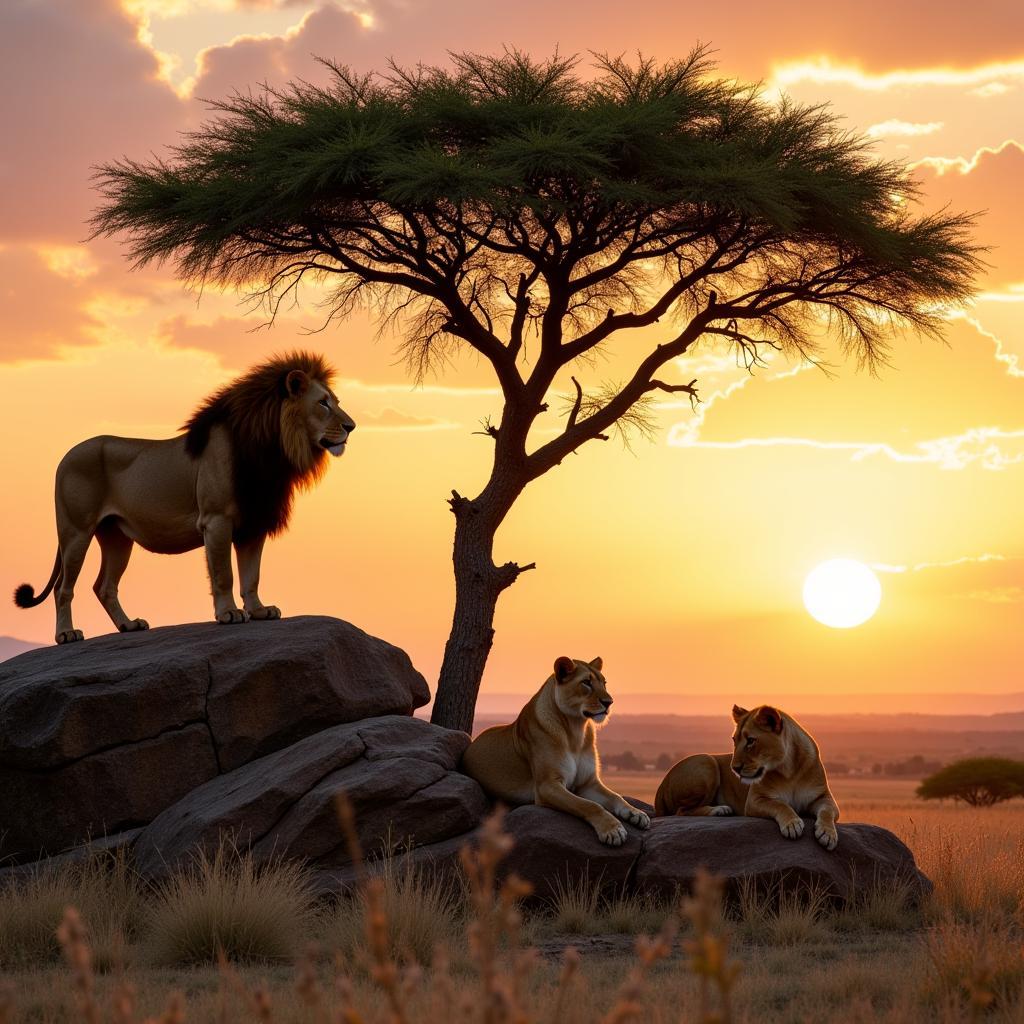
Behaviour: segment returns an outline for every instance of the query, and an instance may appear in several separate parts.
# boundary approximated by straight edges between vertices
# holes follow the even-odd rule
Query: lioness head
[[[563,656],[554,662],[555,698],[557,707],[568,717],[589,719],[599,724],[605,720],[613,701],[608,691],[605,679],[601,672],[603,663],[600,657],[588,662]]]
[[[355,429],[356,424],[339,406],[337,397],[325,382],[311,377],[303,370],[293,369],[286,377],[287,396],[281,412],[282,440],[289,449],[303,447],[315,454],[323,450],[336,457],[343,455],[349,434]],[[298,458],[299,452],[289,450],[293,462],[300,466],[305,460]]]
[[[774,707],[762,705],[752,711],[733,705],[732,714],[736,727],[733,735],[734,752],[730,767],[743,783],[752,784],[783,763],[787,750],[787,738],[784,733],[784,724],[782,713]]]

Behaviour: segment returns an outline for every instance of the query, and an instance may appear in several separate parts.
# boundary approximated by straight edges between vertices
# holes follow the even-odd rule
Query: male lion
[[[97,537],[103,555],[94,591],[120,632],[149,629],[146,620],[128,617],[118,601],[118,586],[136,542],[151,552],[174,554],[205,546],[216,621],[226,624],[281,617],[278,607],[264,604],[257,593],[264,540],[287,527],[294,490],[314,486],[326,469],[326,453],[340,457],[355,423],[339,406],[330,384],[333,372],[319,355],[300,351],[269,359],[211,396],[197,410],[177,437],[161,441],[102,436],[89,439],[70,449],[57,468],[55,494],[58,549],[52,575],[38,598],[28,583],[16,588],[14,602],[23,609],[39,604],[55,589],[57,644],[81,640],[84,634],[73,627],[71,609],[74,588],[92,538]],[[233,596],[232,543],[237,555],[243,609],[238,609]]]
[[[668,771],[655,796],[656,815],[744,815],[774,819],[785,837],[795,839],[802,835],[805,826],[800,813],[815,814],[815,837],[824,848],[834,850],[838,841],[836,823],[840,811],[829,789],[816,741],[790,716],[766,704],[751,711],[734,705],[732,715],[735,725],[733,754],[695,754],[681,760]]]
[[[492,727],[481,733],[467,748],[461,765],[492,797],[513,805],[536,804],[561,810],[590,822],[602,843],[619,847],[628,835],[619,818],[644,830],[651,824],[648,815],[632,806],[600,781],[595,727],[606,719],[613,701],[607,690],[600,657],[588,662],[561,657],[554,662],[554,672],[511,724]]]

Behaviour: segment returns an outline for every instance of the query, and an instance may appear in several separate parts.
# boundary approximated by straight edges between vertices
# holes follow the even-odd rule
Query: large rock
[[[486,798],[477,783],[455,770],[470,737],[463,733],[443,729],[419,720],[390,716],[330,728],[202,785],[159,815],[141,834],[134,846],[135,865],[148,878],[160,878],[201,849],[210,852],[228,835],[239,849],[252,851],[259,861],[279,857],[302,859],[320,873],[338,869],[343,877],[352,858],[336,812],[336,796],[344,791],[353,805],[361,847],[368,857],[414,845],[433,844],[467,833],[479,823],[487,808]]]
[[[76,644],[30,651],[0,666],[0,855],[21,859],[61,851],[87,838],[143,825],[204,782],[337,724],[383,715],[409,715],[429,700],[428,687],[403,651],[335,618],[306,616],[227,627],[212,623],[160,628],[145,633],[116,634]]]
[[[504,827],[514,841],[514,845],[502,864],[502,874],[514,873],[532,885],[534,896],[543,899],[554,898],[560,891],[596,887],[608,892],[623,892],[628,888],[634,868],[643,851],[643,832],[627,824],[627,841],[615,848],[601,843],[591,825],[581,819],[553,809],[528,805],[513,809],[505,818]]]
[[[932,890],[931,882],[918,870],[912,853],[891,831],[869,824],[838,824],[839,844],[832,852],[824,849],[813,837],[813,821],[805,821],[805,832],[797,841],[784,838],[773,820],[748,817],[665,817],[655,819],[644,839],[633,882],[638,890],[665,897],[690,888],[700,866],[725,879],[728,888],[734,891],[742,879],[756,886],[779,885],[787,889],[810,885],[838,900],[850,899],[874,885],[898,887],[914,900]]]

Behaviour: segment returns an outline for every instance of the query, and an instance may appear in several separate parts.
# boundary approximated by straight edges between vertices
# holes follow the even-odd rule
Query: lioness
[[[356,424],[340,407],[330,384],[332,371],[319,355],[296,351],[261,364],[205,400],[176,438],[155,441],[100,435],[72,447],[57,467],[55,492],[58,549],[51,577],[38,597],[29,583],[16,588],[14,602],[24,609],[41,603],[55,587],[57,644],[81,640],[84,634],[73,626],[71,608],[75,585],[93,536],[98,540],[103,558],[94,591],[119,631],[148,630],[145,619],[129,618],[118,601],[118,587],[135,543],[152,552],[174,554],[205,547],[217,623],[227,624],[281,617],[277,606],[264,604],[257,593],[264,540],[286,528],[295,489],[311,487],[326,469],[326,453],[340,457]],[[237,555],[243,609],[239,609],[233,597],[232,543]]]
[[[596,744],[596,727],[606,719],[613,701],[608,692],[600,658],[587,662],[560,656],[554,663],[554,672],[511,724],[487,728],[471,744],[463,757],[463,769],[493,797],[513,806],[534,803],[563,811],[590,822],[602,843],[619,847],[628,836],[619,818],[644,830],[651,824],[648,815],[635,808],[601,782]]]
[[[695,754],[681,760],[668,771],[655,796],[656,815],[745,815],[774,819],[785,837],[795,839],[805,831],[801,813],[815,814],[815,836],[820,844],[831,851],[838,843],[836,824],[840,811],[831,793],[816,742],[792,717],[766,704],[751,711],[734,705],[732,715],[735,725],[733,754]]]

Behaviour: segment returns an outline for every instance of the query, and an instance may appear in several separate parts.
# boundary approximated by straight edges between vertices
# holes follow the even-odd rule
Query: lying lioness
[[[815,740],[790,716],[766,704],[749,711],[734,705],[732,714],[735,725],[733,754],[695,754],[681,760],[668,771],[655,796],[656,815],[744,815],[775,819],[784,837],[796,839],[804,832],[802,813],[815,814],[815,837],[826,849],[833,850],[838,842],[836,823],[840,811],[831,793]]]
[[[628,835],[619,818],[644,830],[651,824],[648,815],[632,806],[600,781],[595,727],[606,719],[613,699],[609,696],[599,657],[590,662],[561,657],[554,662],[554,672],[511,724],[488,728],[473,741],[464,755],[463,769],[483,787],[491,797],[513,806],[534,803],[563,811],[590,822],[601,842],[614,846],[623,844]]]

